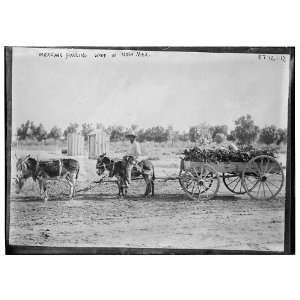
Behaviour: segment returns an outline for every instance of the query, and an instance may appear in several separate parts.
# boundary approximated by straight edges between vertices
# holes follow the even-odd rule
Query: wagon
[[[247,194],[253,199],[260,200],[269,200],[275,198],[280,192],[284,184],[284,171],[280,163],[274,157],[266,155],[260,155],[253,158],[248,162],[205,162],[191,161],[181,157],[179,175],[175,177],[156,177],[156,180],[165,182],[168,181],[178,180],[181,187],[188,197],[193,200],[208,200],[213,198],[217,195],[222,180],[226,188],[231,192],[238,195]],[[94,181],[86,187],[77,190],[76,192],[84,192],[94,188],[103,182],[111,183],[117,181],[114,179],[102,179]],[[67,187],[57,186],[52,184],[49,188],[51,194],[60,194],[67,195],[65,191]],[[140,176],[136,177],[133,176],[132,180],[139,180],[144,179]]]
[[[195,200],[209,200],[216,196],[219,190],[221,178],[225,186],[229,191],[235,194],[248,194],[252,199],[261,200],[269,200],[274,198],[278,195],[282,188],[284,183],[284,172],[280,163],[273,157],[266,155],[260,155],[253,158],[248,162],[204,162],[188,161],[181,158],[180,170],[178,178],[182,188],[189,198]]]

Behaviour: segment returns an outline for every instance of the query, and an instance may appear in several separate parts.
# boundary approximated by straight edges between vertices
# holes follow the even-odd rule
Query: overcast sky
[[[134,124],[144,127],[160,125],[165,126],[171,125],[177,130],[186,130],[191,126],[204,122],[214,125],[225,124],[232,128],[236,119],[242,115],[249,113],[260,127],[272,124],[282,128],[287,128],[287,113],[289,57],[285,56],[285,63],[276,54],[273,60],[259,58],[257,54],[225,54],[169,52],[147,52],[147,57],[136,57],[136,51],[125,51],[134,56],[122,56],[123,51],[85,50],[13,48],[13,130],[28,119],[37,123],[43,123],[48,131],[54,124],[64,129],[70,122],[88,122],[92,123],[101,122],[106,126],[116,124],[127,126]],[[67,53],[83,54],[87,57],[66,58]],[[48,57],[40,56],[41,53],[55,53],[63,57]],[[106,54],[105,58],[94,58],[97,53]]]

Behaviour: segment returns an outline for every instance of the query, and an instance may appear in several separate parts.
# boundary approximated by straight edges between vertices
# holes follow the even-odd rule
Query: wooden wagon
[[[179,183],[189,198],[199,200],[205,200],[212,199],[218,192],[220,185],[221,177],[226,188],[234,194],[243,194],[247,193],[251,198],[259,200],[263,199],[267,200],[275,198],[282,189],[284,182],[284,173],[281,164],[273,157],[266,155],[260,155],[252,159],[248,162],[201,162],[187,161],[182,158],[181,163],[179,177]]]

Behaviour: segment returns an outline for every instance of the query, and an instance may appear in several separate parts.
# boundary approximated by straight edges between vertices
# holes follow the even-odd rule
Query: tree
[[[226,125],[215,125],[217,126],[213,126],[210,128],[211,136],[212,134],[212,139],[214,139],[217,133],[220,133],[225,135],[226,137],[228,134],[228,126]]]
[[[41,123],[34,129],[33,136],[39,141],[41,141],[47,138],[47,132],[44,128],[44,127]]]
[[[137,141],[140,142],[144,142],[145,140],[145,133],[144,129],[140,129],[136,132],[137,136]]]
[[[84,140],[86,141],[88,140],[88,136],[94,129],[93,130],[93,125],[89,123],[83,123],[82,126],[81,134],[84,136]]]
[[[230,141],[234,142],[234,140],[235,142],[237,138],[236,137],[235,132],[233,129],[227,137],[227,140]]]
[[[64,135],[66,138],[68,134],[71,133],[76,133],[79,126],[79,124],[75,123],[70,123],[68,127],[64,130]]]
[[[243,116],[236,120],[235,123],[236,127],[232,133],[241,144],[251,144],[255,140],[258,135],[259,131],[259,127],[255,125],[254,121],[252,119],[251,115],[247,114],[246,116]]]
[[[282,143],[285,143],[286,145],[287,141],[287,129],[284,129],[278,128],[277,133],[277,139],[276,144],[279,145]]]
[[[56,126],[53,126],[48,135],[48,138],[52,138],[56,140],[60,138],[62,136],[62,132],[61,129]]]
[[[156,142],[165,142],[169,140],[169,133],[167,129],[165,129],[161,126],[156,126],[151,128],[153,139]]]
[[[28,138],[33,139],[34,137],[34,133],[36,128],[35,127],[34,123],[31,121],[27,120],[25,123],[21,124],[22,125],[18,128],[17,129],[17,136],[19,140],[24,140]]]
[[[119,141],[124,140],[125,136],[125,131],[124,127],[120,126],[111,126],[108,128],[108,132],[110,132],[110,141]]]
[[[269,145],[276,142],[278,139],[278,133],[277,129],[273,124],[272,126],[266,127],[265,127],[261,130],[259,138],[259,142],[264,143],[268,145]]]

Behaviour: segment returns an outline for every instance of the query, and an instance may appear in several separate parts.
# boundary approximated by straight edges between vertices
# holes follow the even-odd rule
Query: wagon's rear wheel
[[[208,200],[213,198],[217,193],[219,188],[220,182],[219,176],[217,172],[214,168],[209,165],[204,165],[199,167],[193,168],[186,170],[181,170],[179,176],[179,182],[181,186],[189,198],[193,200]]]
[[[223,174],[223,180],[224,184],[228,190],[235,194],[245,194],[246,192],[242,182],[242,174]]]
[[[284,173],[282,168],[280,164],[273,157],[265,155],[261,155],[256,157],[249,161],[242,174],[243,185],[246,191],[251,198],[258,200],[269,200],[274,198],[278,195],[282,188],[284,183]]]

